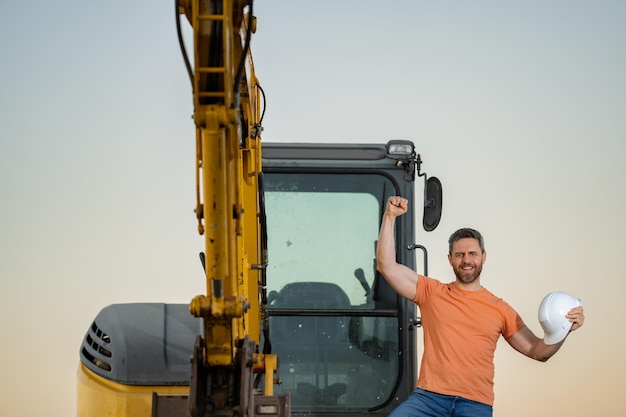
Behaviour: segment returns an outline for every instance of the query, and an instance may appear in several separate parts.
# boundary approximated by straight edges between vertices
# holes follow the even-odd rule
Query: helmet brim
[[[571,328],[573,324],[570,322],[567,324],[558,331],[554,333],[550,334],[546,334],[544,337],[544,343],[547,345],[553,345],[558,343],[565,339]]]

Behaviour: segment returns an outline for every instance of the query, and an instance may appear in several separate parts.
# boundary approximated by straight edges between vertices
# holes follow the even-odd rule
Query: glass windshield
[[[297,174],[265,173],[265,204],[267,220],[269,265],[267,271],[268,306],[270,311],[270,336],[273,352],[279,356],[281,385],[275,389],[278,393],[291,392],[293,410],[315,412],[361,411],[384,403],[392,392],[398,373],[398,317],[387,310],[378,310],[376,306],[391,306],[388,301],[378,300],[376,294],[375,251],[381,216],[388,197],[396,193],[391,179],[379,174]]]

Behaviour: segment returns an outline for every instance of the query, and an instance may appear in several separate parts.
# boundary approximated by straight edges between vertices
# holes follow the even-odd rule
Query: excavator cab
[[[398,296],[376,270],[375,253],[381,219],[389,196],[400,195],[409,199],[409,212],[398,219],[396,234],[398,260],[414,269],[414,209],[423,205],[415,200],[415,181],[420,162],[410,141],[394,141],[387,144],[331,145],[281,144],[264,144],[263,152],[265,213],[268,241],[268,263],[266,273],[269,337],[260,344],[268,344],[279,359],[280,383],[274,388],[277,394],[290,393],[292,414],[321,415],[357,414],[362,415],[386,415],[415,388],[417,374],[414,326],[416,313],[414,304]],[[440,209],[441,195],[430,204]],[[403,145],[404,153],[395,151],[393,145]]]

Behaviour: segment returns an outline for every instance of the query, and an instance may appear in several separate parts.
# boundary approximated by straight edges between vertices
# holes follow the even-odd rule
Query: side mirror
[[[435,177],[431,177],[426,180],[425,186],[424,201],[423,228],[429,232],[434,230],[440,222],[442,210],[442,186],[440,181]]]

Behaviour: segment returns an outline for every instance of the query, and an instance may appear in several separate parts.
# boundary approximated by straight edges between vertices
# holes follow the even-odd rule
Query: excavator
[[[103,308],[87,330],[80,347],[77,375],[77,417],[341,416],[385,416],[414,389],[417,377],[416,330],[421,324],[414,304],[398,296],[376,270],[375,252],[379,227],[388,197],[395,195],[407,197],[411,208],[423,206],[422,225],[427,232],[436,229],[441,217],[442,190],[440,181],[421,170],[422,160],[410,140],[390,140],[376,144],[307,143],[261,143],[265,95],[255,74],[250,45],[256,26],[252,0],[175,0],[176,23],[182,54],[193,91],[193,119],[196,129],[196,213],[198,232],[204,236],[205,246],[199,257],[206,281],[206,294],[198,295],[187,305],[161,302],[113,304]],[[416,213],[412,210],[396,222],[397,261],[417,269],[415,250],[423,251],[423,273],[427,274],[427,248],[415,242]],[[191,27],[194,55],[188,56],[181,27],[185,19]]]

